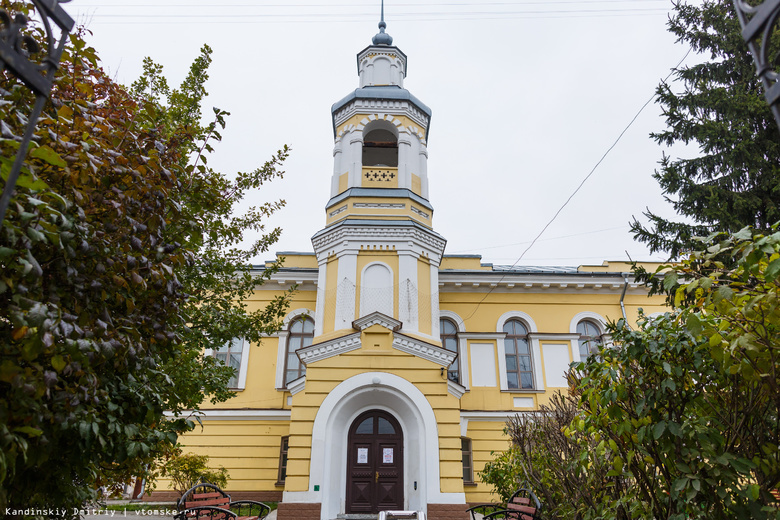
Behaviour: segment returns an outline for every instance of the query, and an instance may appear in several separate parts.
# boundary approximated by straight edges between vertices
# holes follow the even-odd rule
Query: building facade
[[[508,448],[504,422],[515,414],[534,411],[556,392],[567,392],[567,368],[601,343],[607,342],[605,322],[623,317],[634,323],[640,306],[649,314],[663,310],[661,299],[648,299],[645,289],[631,279],[628,264],[608,262],[598,266],[562,267],[505,267],[483,264],[479,256],[445,256],[445,239],[434,230],[427,167],[430,109],[403,87],[408,57],[394,45],[382,22],[373,43],[357,54],[359,87],[333,106],[334,166],[324,228],[312,237],[313,253],[284,253],[285,265],[270,282],[258,288],[250,305],[260,307],[292,285],[299,287],[282,331],[255,346],[238,339],[214,355],[234,365],[236,398],[204,410],[203,426],[181,440],[188,450],[209,455],[213,463],[228,468],[232,496],[280,501],[278,519],[321,520],[385,510],[422,510],[431,520],[464,518],[468,504],[494,499],[477,474],[494,452]]]

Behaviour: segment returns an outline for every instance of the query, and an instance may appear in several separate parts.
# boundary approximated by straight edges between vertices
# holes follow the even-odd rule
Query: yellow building
[[[567,391],[566,370],[598,343],[606,342],[605,323],[625,316],[632,323],[640,306],[650,313],[662,310],[662,299],[649,300],[644,288],[632,280],[626,263],[573,267],[504,267],[481,263],[479,256],[445,256],[445,239],[433,230],[427,167],[427,141],[432,111],[403,87],[407,58],[393,43],[382,22],[373,43],[357,54],[359,87],[333,106],[334,168],[324,228],[312,237],[313,253],[281,253],[287,261],[270,283],[258,288],[250,305],[259,307],[293,284],[299,287],[282,331],[254,346],[237,340],[216,355],[236,365],[235,399],[204,411],[203,425],[182,440],[189,450],[210,455],[212,463],[228,468],[232,496],[280,501],[278,519],[325,520],[398,509],[425,511],[431,520],[463,518],[468,504],[493,499],[487,486],[478,482],[477,474],[493,452],[508,448],[503,425],[509,416],[535,410],[556,391]]]

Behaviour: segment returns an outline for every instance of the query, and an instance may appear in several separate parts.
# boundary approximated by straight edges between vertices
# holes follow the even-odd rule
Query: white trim
[[[596,323],[599,328],[600,335],[603,336],[606,330],[607,321],[600,315],[591,311],[584,311],[575,315],[570,322],[570,333],[577,335],[576,340],[573,340],[571,348],[573,363],[578,363],[582,361],[579,345],[579,333],[577,333],[577,326],[581,321],[586,320]],[[605,345],[608,342],[602,337],[602,341]]]
[[[335,321],[333,325],[333,330],[338,330],[349,328],[351,323],[355,318],[355,305],[357,282],[356,278],[357,274],[357,254],[344,254],[338,258],[338,264],[337,287],[332,289],[336,289],[336,304]]]
[[[374,261],[365,265],[362,269],[360,275],[360,289],[359,318],[378,312],[385,315],[392,315],[396,313],[394,289],[396,285],[396,273],[390,265],[381,261]],[[367,287],[365,283],[366,279],[366,271],[373,266],[383,266],[388,272],[390,285],[387,287]],[[368,307],[368,290],[382,290],[389,291],[390,304],[389,308],[384,301],[379,309]]]
[[[506,322],[514,318],[518,319],[524,322],[528,329],[534,376],[534,390],[545,391],[544,377],[542,372],[541,359],[541,349],[539,339],[530,334],[538,332],[537,326],[531,316],[524,312],[520,311],[508,311],[500,316],[497,322],[496,332],[504,334],[503,329]],[[506,375],[506,359],[503,353],[503,348],[497,344],[497,349],[499,369],[499,385],[501,390],[509,390]]]
[[[379,325],[392,331],[396,331],[402,328],[402,322],[378,311],[376,311],[353,321],[352,325],[355,330],[362,331],[374,325]]]
[[[601,334],[605,333],[607,322],[602,316],[594,312],[588,311],[584,311],[575,315],[570,322],[570,334],[577,334],[577,326],[580,321],[587,320],[595,321],[600,327]]]
[[[439,321],[446,318],[452,320],[455,324],[457,329],[458,343],[458,354],[460,374],[460,380],[461,384],[466,390],[470,389],[468,350],[467,338],[465,324],[459,315],[452,311],[446,310],[439,310]]]
[[[289,325],[295,319],[306,314],[314,320],[314,311],[307,308],[301,308],[292,311],[287,314],[283,320],[283,327],[276,335],[278,339],[277,352],[276,372],[275,377],[275,388],[278,390],[285,390],[284,378],[284,374],[286,366],[287,346],[287,342],[289,335]],[[316,331],[317,324],[316,319],[314,322]]]
[[[191,410],[182,411],[177,417],[173,412],[167,411],[163,413],[167,418],[185,417],[193,415],[198,415],[203,420],[243,420],[289,421],[291,416],[291,411],[282,409],[260,410],[228,410],[221,409],[217,410],[200,410],[196,413]]]
[[[398,251],[398,255],[399,271],[398,275],[399,281],[399,292],[398,317],[403,325],[403,331],[415,333],[419,332],[419,295],[420,293],[418,285],[418,259],[419,255],[413,251]]]
[[[318,409],[312,429],[312,434],[309,490],[304,492],[284,492],[283,500],[287,502],[310,503],[322,503],[320,520],[328,520],[343,512],[346,490],[346,466],[347,426],[361,413],[373,409],[385,410],[397,419],[402,428],[404,436],[404,509],[427,511],[427,503],[444,504],[466,504],[465,493],[441,493],[438,428],[435,414],[426,396],[412,383],[396,375],[383,372],[366,372],[352,377],[342,382],[327,395]],[[418,482],[418,490],[413,489],[413,482]],[[315,492],[314,485],[321,487]]]
[[[496,332],[499,333],[504,333],[503,328],[507,321],[513,318],[519,319],[525,323],[528,328],[528,332],[539,332],[536,324],[529,314],[521,311],[508,311],[501,315],[497,321]]]
[[[315,337],[323,334],[324,326],[324,314],[327,286],[327,269],[328,259],[327,255],[318,255],[318,269],[317,288],[314,319],[315,323]]]
[[[405,336],[398,334],[394,334],[393,342],[392,346],[397,350],[413,355],[440,365],[447,368],[455,359],[455,354],[441,347],[436,346]]]
[[[361,347],[361,334],[360,332],[312,345],[304,348],[298,349],[297,354],[299,358],[305,365],[358,349]]]
[[[290,391],[291,395],[295,395],[301,391],[305,388],[306,378],[305,373],[304,375],[288,383],[288,390]]]
[[[448,382],[448,393],[459,399],[465,394],[466,388],[458,383],[455,382],[448,379],[447,384]]]
[[[245,338],[241,338],[242,344],[242,352],[237,384],[237,390],[244,390],[246,387],[246,383],[248,370],[250,350],[251,345]]]

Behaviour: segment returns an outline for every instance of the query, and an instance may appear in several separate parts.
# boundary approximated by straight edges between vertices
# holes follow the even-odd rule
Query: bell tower
[[[433,208],[428,200],[427,149],[431,110],[403,87],[407,72],[407,56],[393,44],[393,39],[386,31],[383,10],[378,32],[372,39],[371,44],[357,54],[358,88],[333,105],[331,110],[334,136],[333,167],[330,198],[326,205],[326,227],[313,236],[312,241],[319,267],[316,326],[315,335],[326,341],[354,331],[352,323],[376,311],[400,323],[399,332],[430,340],[439,340],[438,270],[446,241],[432,229]]]

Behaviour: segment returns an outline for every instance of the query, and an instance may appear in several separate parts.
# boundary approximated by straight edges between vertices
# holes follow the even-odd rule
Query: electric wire
[[[633,117],[626,127],[620,133],[612,144],[601,157],[590,171],[542,229],[531,242],[507,271],[511,271],[523,259],[525,255],[536,243],[549,227],[557,218],[569,203],[593,174],[606,157],[616,146],[623,136],[634,123],[647,106],[656,98],[655,92],[642,106]],[[501,277],[488,291],[477,304],[471,314],[463,320],[464,322],[472,318],[481,305],[508,274],[504,273]],[[691,47],[679,62],[672,68],[670,72],[663,80],[664,84],[691,53],[692,49]]]

